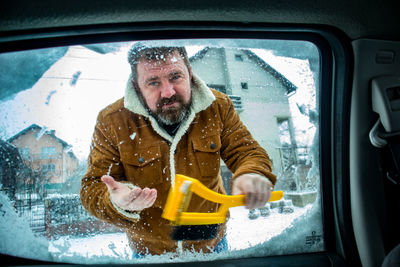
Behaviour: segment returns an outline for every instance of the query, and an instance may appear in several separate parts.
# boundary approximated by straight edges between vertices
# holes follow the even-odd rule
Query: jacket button
[[[210,146],[211,149],[215,149],[216,148],[216,144],[214,143],[213,142]]]
[[[144,161],[145,161],[143,157],[140,157],[138,160],[139,163],[144,163]]]

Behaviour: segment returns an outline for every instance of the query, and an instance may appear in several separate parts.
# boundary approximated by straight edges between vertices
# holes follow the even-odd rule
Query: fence
[[[49,240],[56,236],[69,235],[83,235],[92,234],[100,232],[121,232],[122,230],[95,218],[85,211],[81,203],[78,195],[73,194],[67,195],[63,194],[51,195],[43,199],[39,198],[34,194],[30,195],[23,195],[18,197],[15,202],[15,207],[18,213],[27,218],[33,231],[41,235],[45,235]]]
[[[46,228],[45,227],[45,206],[43,200],[32,198],[34,199],[28,198],[18,199],[15,202],[15,207],[18,213],[19,214],[24,216],[29,222],[31,228],[34,232],[39,233],[45,233]]]

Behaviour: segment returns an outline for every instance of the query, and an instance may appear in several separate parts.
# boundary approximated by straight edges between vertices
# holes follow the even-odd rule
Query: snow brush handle
[[[215,202],[223,204],[225,203],[230,207],[228,208],[240,206],[245,206],[245,200],[246,196],[244,195],[236,195],[228,196],[227,194],[228,199],[223,202],[221,202],[213,201]],[[283,191],[272,191],[271,194],[270,198],[268,202],[278,201],[278,200],[282,199],[284,194]]]
[[[245,195],[235,195],[233,196],[221,194],[215,192],[205,186],[198,180],[183,175],[177,174],[175,178],[175,184],[174,188],[171,188],[162,217],[171,221],[178,225],[192,225],[215,224],[224,223],[226,220],[226,215],[230,207],[245,206]],[[203,198],[210,201],[221,204],[217,212],[211,213],[207,213],[185,212],[185,207],[187,207],[190,200],[190,195],[194,193]],[[275,201],[280,200],[283,196],[283,191],[273,191],[269,201]]]
[[[245,195],[228,195],[217,193],[207,187],[197,180],[183,175],[177,174],[176,177],[178,180],[176,184],[180,188],[185,181],[189,181],[190,186],[189,190],[193,193],[195,193],[199,196],[203,198],[213,202],[227,205],[228,208],[240,206],[245,206]],[[270,196],[269,202],[278,200],[282,199],[283,195],[283,191],[272,191]]]

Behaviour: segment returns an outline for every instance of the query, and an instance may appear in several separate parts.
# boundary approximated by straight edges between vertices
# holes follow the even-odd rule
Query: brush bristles
[[[219,224],[211,224],[207,225],[185,225],[173,226],[173,230],[171,234],[171,238],[174,240],[207,240],[215,238],[217,235],[219,227]]]

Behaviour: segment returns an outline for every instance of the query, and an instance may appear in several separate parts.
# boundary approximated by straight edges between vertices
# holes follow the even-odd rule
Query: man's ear
[[[131,80],[132,84],[136,91],[139,91],[139,87],[136,81],[132,78]]]
[[[188,69],[189,73],[190,81],[192,80],[192,75],[193,77],[192,72],[192,66],[189,66]]]

